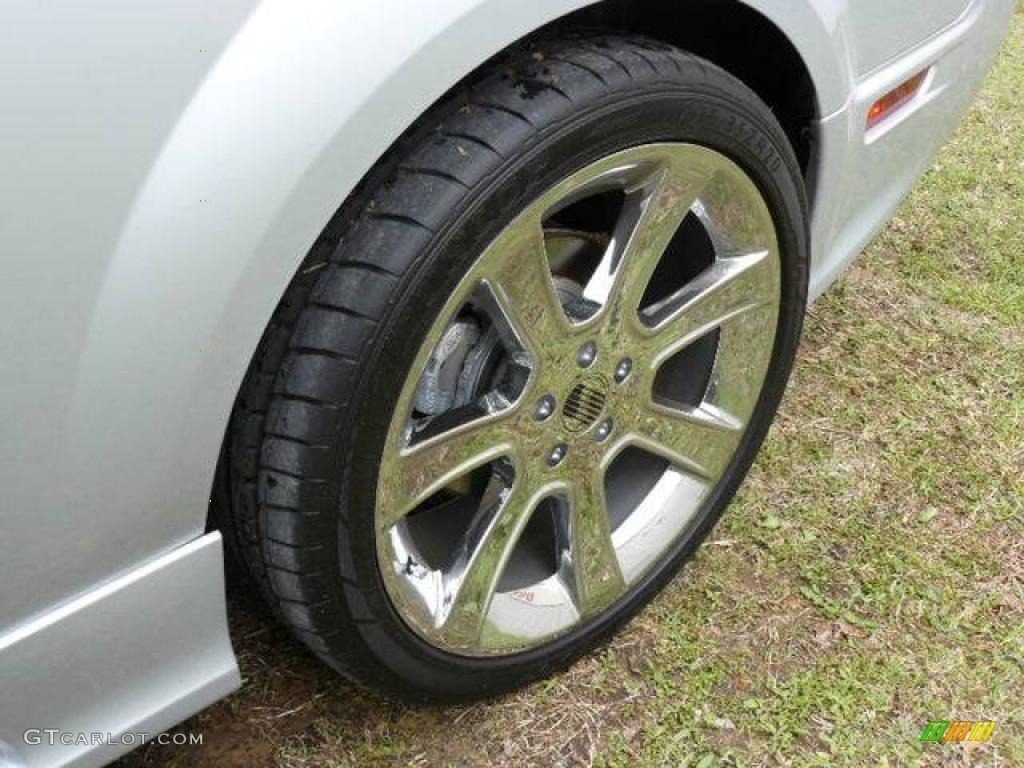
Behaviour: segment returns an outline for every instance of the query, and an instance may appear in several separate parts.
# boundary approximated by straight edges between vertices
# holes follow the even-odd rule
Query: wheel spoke
[[[490,494],[491,499],[485,501],[465,540],[462,553],[444,579],[438,631],[445,642],[454,647],[473,648],[478,643],[495,591],[511,555],[540,498],[523,479],[517,477],[512,486]]]
[[[623,219],[623,226],[629,230],[621,239],[624,243],[617,259],[615,277],[609,296],[612,321],[635,314],[657,266],[690,209],[714,174],[714,170],[708,166],[702,151],[697,148],[685,148],[672,154],[647,182],[630,195],[632,204]]]
[[[777,302],[777,279],[773,272],[774,263],[768,250],[745,255],[717,259],[714,264],[672,296],[651,307],[647,315],[655,319],[654,325],[642,328],[642,345],[653,359],[655,367],[676,352],[720,326],[750,311]]]
[[[651,402],[638,408],[629,427],[631,442],[670,462],[675,468],[708,482],[717,481],[735,452],[744,431],[744,425],[727,413],[709,405],[694,408],[676,409]]]
[[[534,361],[540,360],[556,345],[563,344],[570,327],[556,293],[551,274],[541,221],[533,212],[527,212],[505,232],[489,253],[486,274],[500,306],[518,336],[522,339]]]
[[[723,325],[719,341],[719,347],[705,399],[705,406],[712,405],[730,414],[733,418],[746,422],[754,411],[770,366],[774,348],[774,339],[778,323],[779,306],[774,303],[766,303],[757,309],[741,313]]]
[[[378,519],[381,529],[386,530],[439,490],[465,474],[488,463],[511,453],[513,444],[507,425],[509,411],[458,427],[403,450],[390,462],[382,463],[378,507],[383,513]]]
[[[577,483],[571,502],[571,521],[570,526],[571,558],[577,608],[582,616],[587,617],[597,614],[625,592],[626,587],[612,540],[604,487],[603,472],[595,468],[590,477]]]

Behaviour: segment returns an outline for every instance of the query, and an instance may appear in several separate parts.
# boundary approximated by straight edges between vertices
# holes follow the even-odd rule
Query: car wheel
[[[457,700],[502,692],[563,667],[607,637],[655,595],[707,535],[749,469],[773,418],[793,363],[807,297],[807,212],[799,169],[785,135],[767,107],[740,82],[704,60],[644,39],[603,36],[538,42],[512,49],[436,106],[389,152],[323,231],[277,311],[253,361],[233,416],[229,445],[232,512],[225,534],[279,616],[324,661],[358,682],[404,697]]]

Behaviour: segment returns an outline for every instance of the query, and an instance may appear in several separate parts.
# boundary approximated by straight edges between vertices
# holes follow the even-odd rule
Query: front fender
[[[492,55],[546,23],[587,4],[584,0],[447,0],[422,3],[394,0],[358,3],[263,0],[230,39],[168,135],[132,203],[102,278],[78,365],[70,410],[67,457],[81,511],[130,522],[133,533],[122,541],[97,541],[104,557],[127,565],[199,535],[204,528],[212,476],[232,404],[251,356],[277,301],[324,224],[374,163],[432,102]],[[843,41],[840,0],[793,4],[769,0],[749,1],[787,33],[811,65],[824,110],[835,108],[845,100],[847,74],[834,46]]]

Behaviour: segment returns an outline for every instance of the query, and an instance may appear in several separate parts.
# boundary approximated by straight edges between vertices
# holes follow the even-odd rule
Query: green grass
[[[243,605],[233,608],[233,626],[246,684],[242,691],[181,727],[206,734],[203,749],[149,748],[128,758],[129,765],[292,765],[593,764],[605,766],[1023,766],[1024,760],[1024,250],[1024,19],[1021,15],[978,104],[891,225],[842,281],[812,309],[798,368],[777,424],[744,490],[711,541],[670,588],[608,647],[561,676],[500,700],[461,708],[408,708],[354,692]],[[921,745],[919,735],[931,719],[994,719],[1000,722],[988,745]]]

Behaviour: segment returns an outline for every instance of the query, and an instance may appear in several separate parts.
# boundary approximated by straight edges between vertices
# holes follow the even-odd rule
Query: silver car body
[[[241,683],[226,621],[222,544],[218,533],[204,533],[212,479],[234,396],[265,324],[303,256],[332,213],[385,150],[430,104],[491,55],[544,24],[587,4],[587,0],[375,0],[371,2],[266,0],[154,3],[102,0],[83,3],[3,0],[0,14],[0,426],[0,766],[100,765],[138,744],[137,732],[154,735],[235,689]],[[819,295],[887,221],[967,108],[1005,34],[1015,0],[743,0],[786,34],[811,72],[821,117],[813,202],[811,295]],[[867,131],[867,111],[882,95],[930,65],[923,91],[893,119]]]

